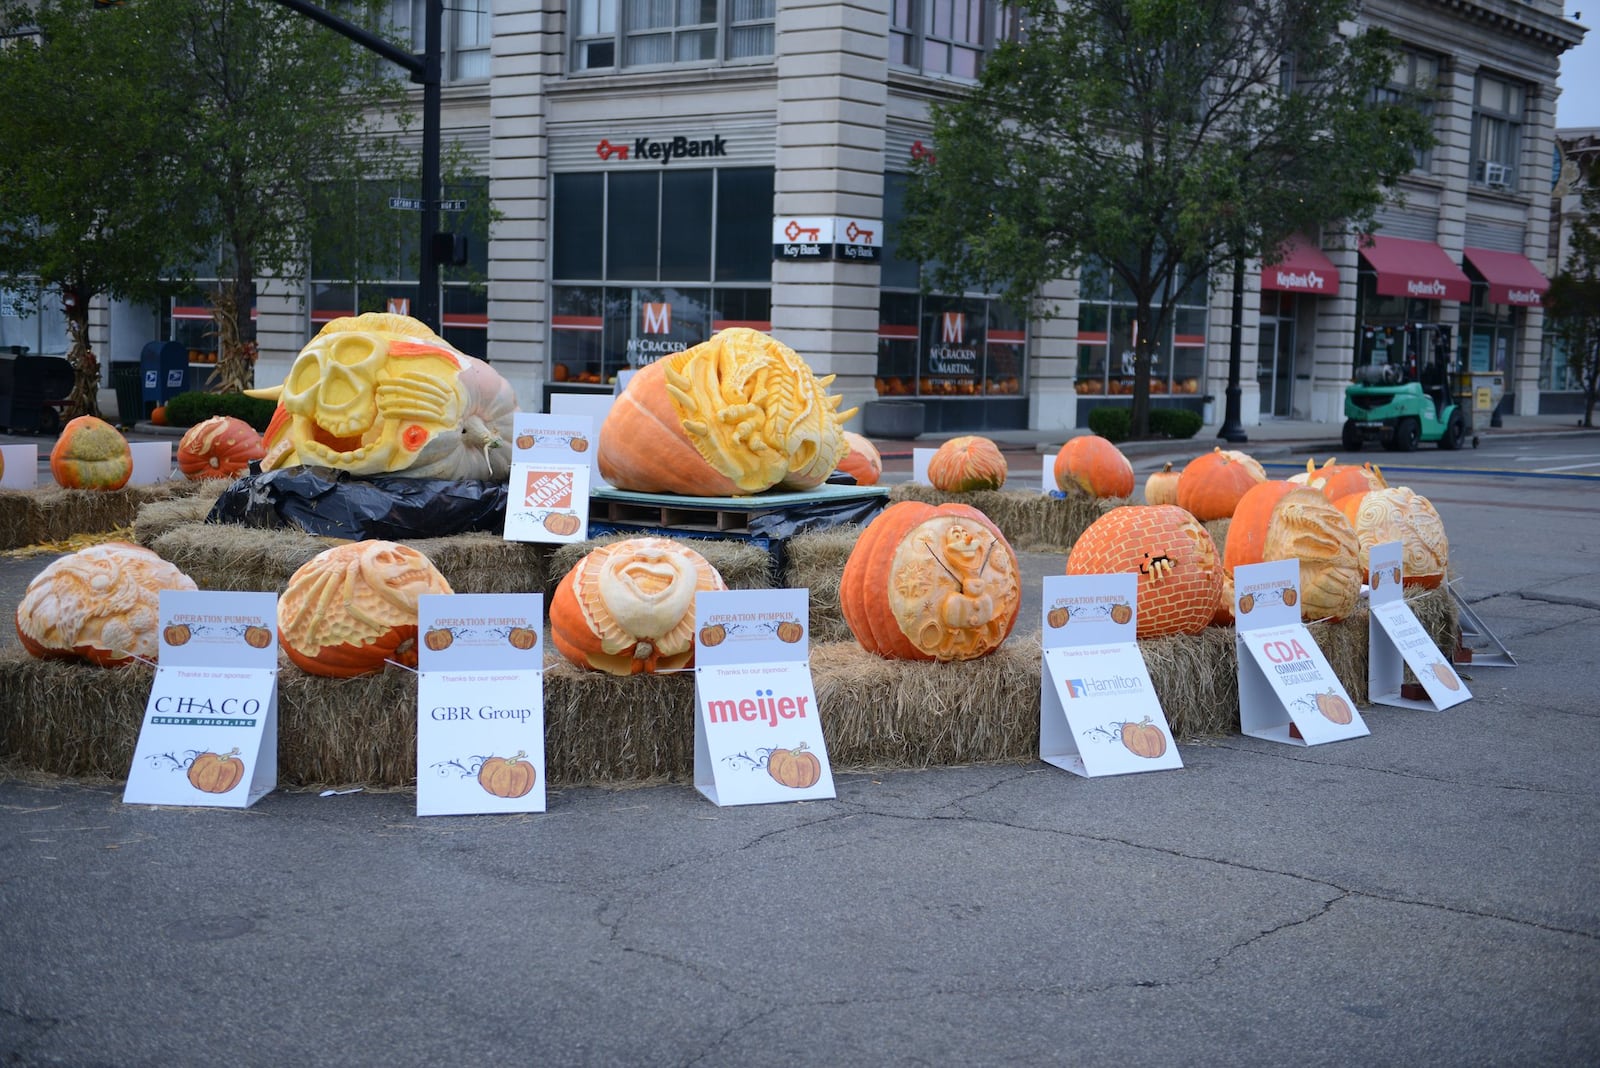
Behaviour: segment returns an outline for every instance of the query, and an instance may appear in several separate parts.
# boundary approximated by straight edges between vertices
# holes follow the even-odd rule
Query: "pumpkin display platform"
[[[26,546],[64,541],[74,535],[106,532],[133,524],[141,508],[151,503],[192,498],[204,501],[206,508],[221,489],[221,485],[185,480],[169,480],[151,484],[128,486],[115,490],[67,489],[53,486],[21,490],[0,490],[0,551]]]
[[[602,486],[591,491],[590,525],[620,530],[761,538],[776,538],[795,532],[869,521],[888,501],[888,491],[884,487],[826,484],[805,491],[769,492],[743,497],[691,497],[620,490]]]

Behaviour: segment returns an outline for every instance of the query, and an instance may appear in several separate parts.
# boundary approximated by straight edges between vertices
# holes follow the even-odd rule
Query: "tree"
[[[99,361],[88,346],[88,307],[95,296],[148,301],[156,299],[172,265],[191,261],[201,240],[174,192],[177,171],[168,124],[177,104],[165,83],[161,57],[138,27],[114,33],[90,4],[67,0],[46,0],[39,4],[8,5],[0,14],[0,79],[0,145],[0,281],[30,307],[51,289],[60,295],[66,315],[74,379],[69,415],[98,414]]]
[[[1364,233],[1390,184],[1414,166],[1416,152],[1431,140],[1425,118],[1411,102],[1374,102],[1393,71],[1391,40],[1382,31],[1345,32],[1355,4],[1338,0],[1025,0],[1022,34],[994,50],[972,94],[932,108],[936,152],[913,175],[901,248],[926,263],[925,284],[948,290],[977,286],[1036,311],[1039,287],[1097,258],[1132,294],[1137,333],[1131,431],[1147,433],[1151,355],[1168,328],[1168,298],[1183,282],[1245,257],[1272,258],[1290,234],[1338,221]]]
[[[1584,426],[1593,427],[1596,402],[1600,395],[1600,186],[1592,169],[1586,174],[1581,196],[1581,214],[1574,219],[1567,262],[1553,280],[1545,299],[1547,327],[1564,348],[1567,364],[1573,376],[1581,383],[1585,396]]]

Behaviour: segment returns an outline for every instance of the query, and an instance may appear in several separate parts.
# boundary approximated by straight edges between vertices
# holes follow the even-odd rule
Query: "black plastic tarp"
[[[312,534],[359,540],[399,540],[447,536],[471,531],[503,532],[509,486],[505,482],[427,479],[390,476],[359,478],[324,467],[290,467],[263,473],[253,472],[235,481],[217,500],[207,520],[261,528],[297,527]]]

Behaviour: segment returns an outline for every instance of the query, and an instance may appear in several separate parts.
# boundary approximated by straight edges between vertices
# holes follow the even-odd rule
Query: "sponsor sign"
[[[590,485],[599,484],[597,461],[598,452],[594,418],[586,414],[554,415],[550,414],[517,412],[513,415],[512,463],[568,465],[573,464],[588,464],[590,471]]]
[[[19,444],[17,445],[0,445],[0,458],[3,458],[3,472],[0,472],[0,489],[35,489],[38,481],[38,446],[34,444]]]
[[[510,541],[553,543],[573,543],[586,539],[590,497],[589,488],[589,467],[583,462],[562,464],[512,462],[503,537]]]
[[[604,137],[596,144],[595,152],[599,160],[635,163],[653,163],[666,166],[675,161],[707,159],[724,157],[728,155],[726,139],[720,135],[697,139],[683,134],[663,139],[654,139],[646,136],[614,141]]]
[[[1427,710],[1443,710],[1471,699],[1470,691],[1406,604],[1403,589],[1403,543],[1396,541],[1374,546],[1369,553],[1369,645],[1368,681],[1370,700],[1376,704]],[[1409,666],[1421,690],[1408,694],[1403,681],[1405,668]]]
[[[774,260],[825,260],[855,262],[877,262],[881,260],[883,244],[883,220],[852,217],[812,217],[778,216],[773,219],[772,235],[773,255]]]
[[[127,485],[149,485],[166,481],[172,476],[172,443],[168,441],[153,442],[129,442],[132,461],[132,469]]]

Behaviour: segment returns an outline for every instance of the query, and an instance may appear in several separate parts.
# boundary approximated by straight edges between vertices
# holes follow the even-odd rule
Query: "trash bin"
[[[110,366],[110,381],[117,397],[118,423],[124,427],[130,427],[147,416],[147,410],[142,400],[140,365],[138,361],[113,361]]]
[[[71,393],[75,377],[70,364],[62,356],[9,354],[0,358],[0,425],[16,432],[33,431],[49,434],[59,430],[61,423],[60,406]]]
[[[142,379],[142,401],[148,406],[163,405],[173,397],[188,390],[189,363],[187,350],[176,341],[150,341],[143,346],[139,363]]]

